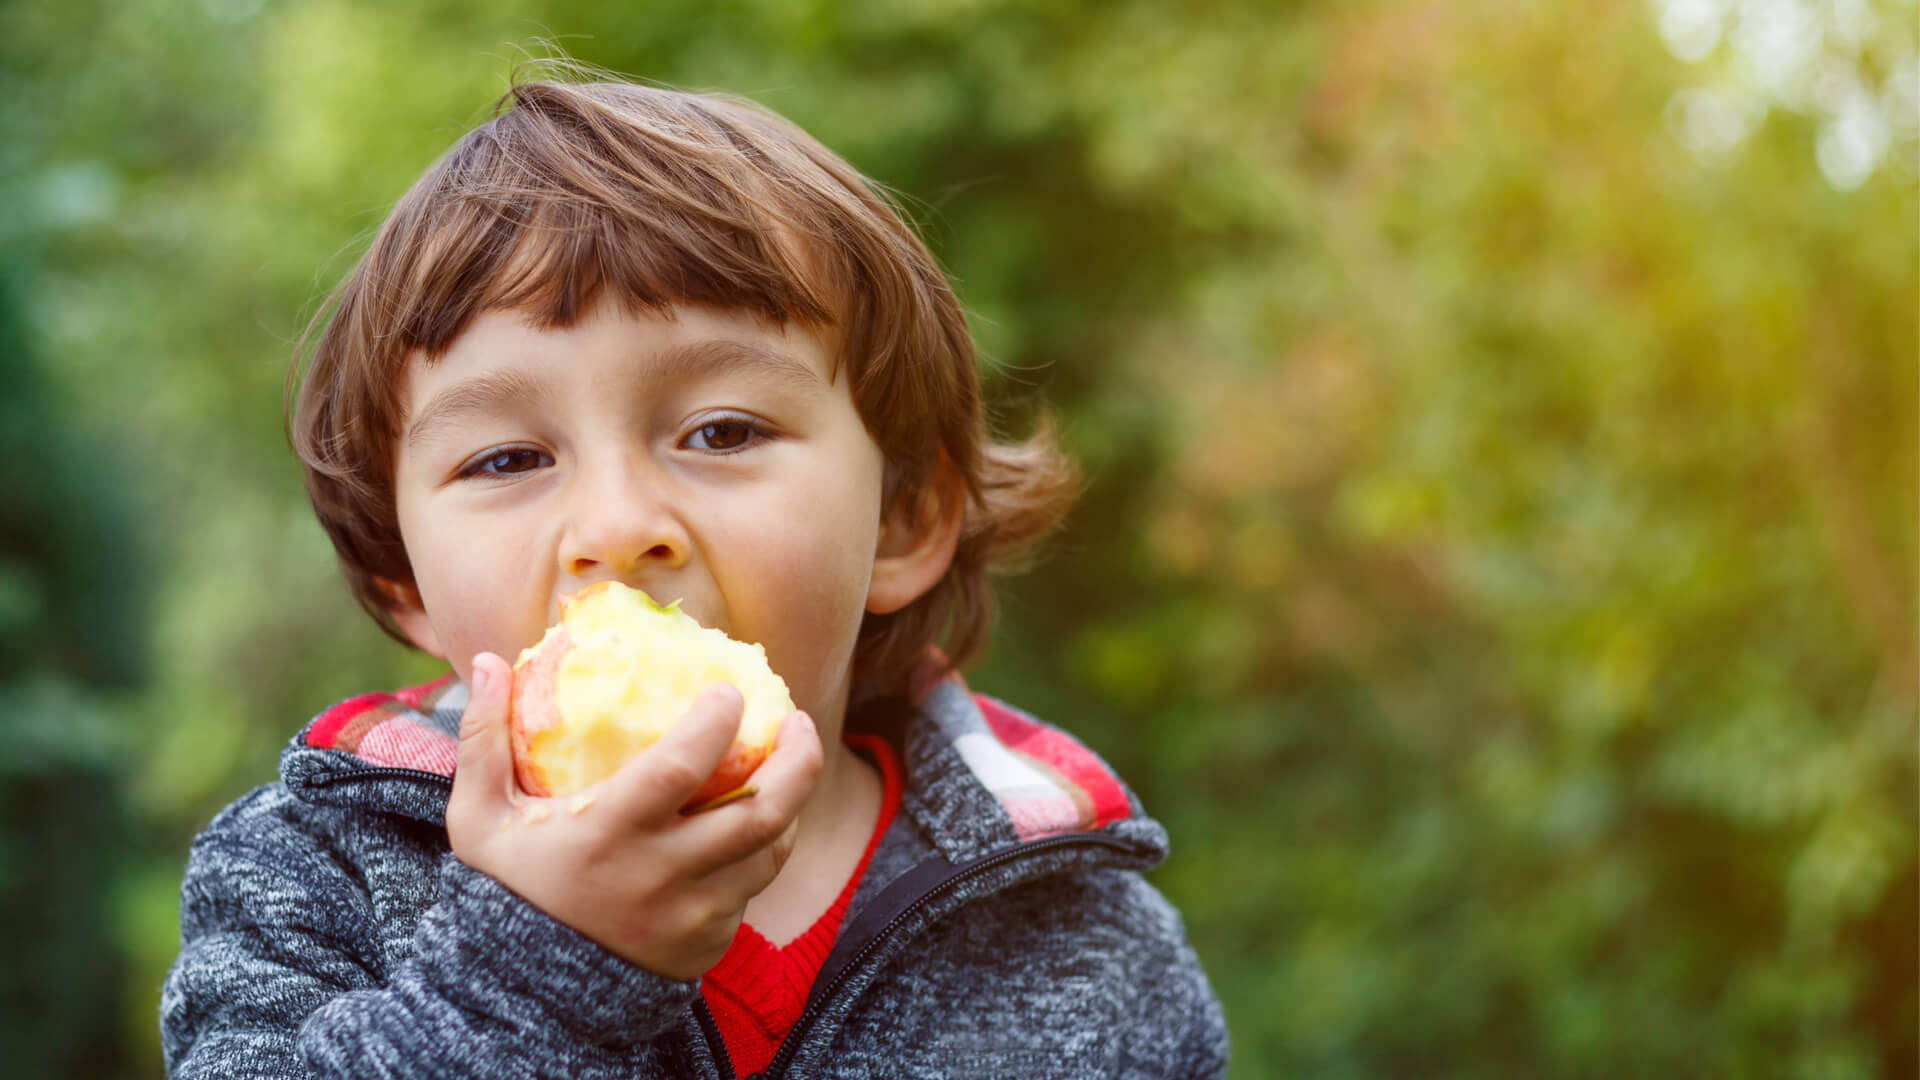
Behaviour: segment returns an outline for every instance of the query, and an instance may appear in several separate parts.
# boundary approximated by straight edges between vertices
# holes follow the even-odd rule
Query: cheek
[[[408,551],[415,564],[416,579],[426,611],[450,662],[464,678],[474,653],[490,650],[512,664],[519,649],[537,639],[545,624],[545,591],[530,580],[531,568],[518,539],[498,530],[422,530],[418,540],[408,537]]]
[[[835,638],[858,627],[871,570],[871,555],[863,553],[855,537],[811,530],[804,538],[790,535],[768,545],[759,563],[758,577],[765,596],[780,598],[777,604],[785,621],[812,626],[816,632]]]
[[[770,657],[785,679],[818,681],[812,696],[829,696],[849,667],[864,612],[876,530],[855,513],[850,521],[842,508],[813,504],[788,532],[768,534],[755,556],[754,588],[760,602],[751,601],[758,638],[768,646]],[[796,685],[796,696],[805,693]]]

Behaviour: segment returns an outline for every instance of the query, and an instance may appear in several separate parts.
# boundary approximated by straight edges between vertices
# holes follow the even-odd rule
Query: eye
[[[746,417],[725,416],[711,419],[689,432],[683,439],[683,444],[693,449],[718,453],[734,452],[745,448],[753,442],[767,437],[766,432],[754,421]]]
[[[536,449],[525,447],[509,447],[486,452],[463,466],[458,475],[462,479],[480,477],[504,477],[550,466],[554,463],[551,456]]]

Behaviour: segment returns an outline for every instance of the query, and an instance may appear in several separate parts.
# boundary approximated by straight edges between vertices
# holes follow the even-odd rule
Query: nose
[[[568,521],[559,552],[562,570],[569,576],[590,581],[611,578],[632,579],[685,566],[691,550],[690,537],[678,513],[670,482],[644,467],[622,461],[581,476],[567,506]]]

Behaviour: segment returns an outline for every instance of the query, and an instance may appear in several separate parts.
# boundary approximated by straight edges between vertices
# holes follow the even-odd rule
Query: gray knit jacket
[[[163,987],[160,1028],[170,1077],[733,1077],[722,1042],[695,981],[668,980],[624,961],[451,855],[443,822],[464,687],[447,679],[408,691],[358,698],[322,713],[283,752],[280,783],[258,788],[220,814],[194,844],[182,890],[182,949]],[[1166,835],[1097,757],[1069,737],[950,679],[907,708],[891,735],[906,771],[900,811],[876,851],[805,1009],[764,1077],[1220,1077],[1229,1047],[1221,1011],[1175,911],[1141,875],[1166,855]]]

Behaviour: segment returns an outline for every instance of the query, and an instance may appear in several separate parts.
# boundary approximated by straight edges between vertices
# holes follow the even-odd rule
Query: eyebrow
[[[819,390],[827,383],[822,376],[803,362],[783,351],[757,343],[726,339],[711,339],[668,347],[652,357],[648,366],[648,378],[664,381],[674,381],[725,374],[740,374],[767,377],[778,384],[801,390]]]
[[[433,397],[408,424],[405,440],[411,447],[430,441],[437,431],[462,419],[495,412],[511,401],[543,398],[547,393],[539,381],[524,372],[509,370],[490,373],[461,382]]]

